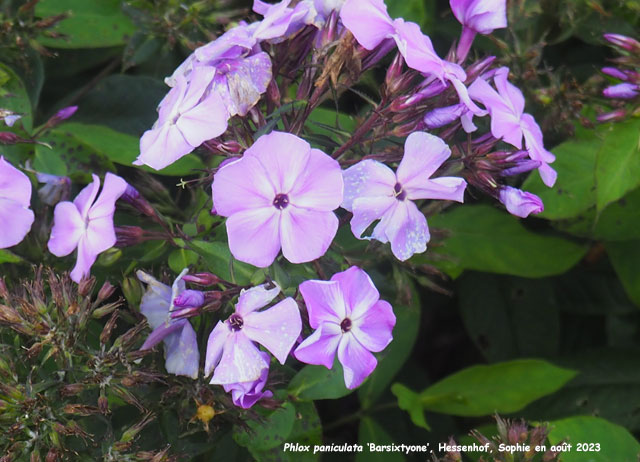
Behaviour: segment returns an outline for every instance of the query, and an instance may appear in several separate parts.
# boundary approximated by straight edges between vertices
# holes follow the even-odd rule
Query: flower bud
[[[608,33],[603,35],[605,39],[614,45],[623,49],[633,52],[640,53],[640,42],[632,38],[619,34]]]
[[[96,281],[95,277],[91,276],[92,277],[86,277],[82,279],[78,285],[78,295],[84,298],[88,297],[92,292]]]
[[[474,81],[477,77],[481,75],[493,64],[497,57],[494,56],[489,56],[485,58],[474,63],[467,67],[465,71],[467,76],[467,81],[470,82]]]
[[[505,186],[500,189],[498,198],[505,206],[508,212],[521,218],[525,218],[531,214],[538,214],[544,210],[544,205],[541,199],[537,196],[531,193],[522,191],[516,188]]]
[[[113,229],[115,229],[116,238],[116,242],[115,247],[121,248],[136,245],[145,241],[145,233],[143,229],[137,226],[117,226]]]
[[[630,99],[634,98],[640,94],[639,92],[640,90],[639,86],[631,83],[621,83],[616,85],[610,86],[603,90],[603,95],[608,98],[621,99]]]
[[[513,166],[509,168],[502,170],[501,175],[504,176],[511,176],[531,171],[538,168],[542,163],[536,160],[527,159],[518,162]]]
[[[626,81],[628,78],[627,74],[617,68],[611,67],[605,67],[600,70],[605,74],[620,80]]]
[[[101,288],[100,289],[97,296],[97,301],[100,302],[106,300],[112,296],[116,289],[116,287],[112,285],[109,281],[105,281]]]
[[[24,141],[22,138],[15,134],[11,132],[0,132],[0,144],[10,145],[18,143]]]
[[[208,273],[204,273],[188,274],[182,278],[183,281],[192,283],[204,286],[210,286],[218,284],[224,281],[212,273]]]
[[[597,120],[602,123],[619,121],[623,120],[627,117],[627,113],[625,109],[618,109],[613,111],[601,114],[596,117]]]

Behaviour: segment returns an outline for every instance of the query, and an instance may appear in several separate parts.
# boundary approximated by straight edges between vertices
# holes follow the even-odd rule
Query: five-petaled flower
[[[64,201],[57,204],[54,211],[54,223],[48,243],[49,251],[59,257],[66,256],[78,248],[76,265],[70,274],[72,280],[78,282],[88,275],[91,267],[100,253],[114,246],[116,242],[116,238],[113,221],[116,200],[123,194],[127,186],[126,181],[114,174],[107,173],[99,197],[100,180],[98,176],[94,174],[92,183],[88,185],[78,194],[73,202]]]
[[[373,371],[378,363],[372,352],[381,352],[391,341],[396,319],[390,304],[380,299],[379,293],[367,273],[355,266],[347,270],[333,275],[330,281],[311,280],[303,282],[299,287],[308,311],[310,326],[316,331],[298,346],[294,353],[296,359],[309,364],[322,365],[332,369],[336,353],[343,368],[345,384],[350,389],[358,387]]]
[[[142,346],[141,350],[153,348],[159,341],[164,341],[165,351],[165,367],[167,372],[177,375],[182,375],[196,379],[198,375],[199,361],[199,354],[196,333],[187,319],[173,319],[170,314],[175,310],[174,301],[179,295],[185,291],[185,284],[182,279],[188,270],[184,269],[170,287],[158,281],[151,276],[139,270],[137,274],[139,280],[147,284],[147,292],[143,295],[140,305],[140,311],[146,318],[148,323],[153,330]]]
[[[31,183],[28,177],[13,166],[0,155],[0,223],[2,223],[0,230],[0,248],[6,248],[16,245],[22,241],[31,228],[34,220],[34,214],[30,208],[30,203],[32,191]]]
[[[276,285],[269,289],[264,284],[244,291],[240,294],[235,312],[225,321],[219,321],[208,338],[205,366],[205,377],[214,372],[210,384],[228,385],[258,381],[266,368],[270,367],[268,356],[264,356],[253,342],[259,343],[272,353],[283,365],[302,329],[302,323],[297,303],[290,297],[286,298],[270,308],[262,311],[257,311],[271,302],[280,293],[280,287]]]
[[[260,137],[244,154],[240,159],[226,164],[215,174],[212,187],[214,207],[217,214],[228,217],[226,224],[231,253],[239,260],[261,267],[266,267],[272,264],[281,248],[285,258],[293,263],[304,263],[318,258],[325,254],[337,231],[339,221],[333,211],[340,206],[343,196],[343,181],[340,167],[337,161],[318,149],[312,149],[308,143],[295,135],[279,132],[273,132]]]
[[[365,160],[358,163],[344,171],[345,189],[344,201],[342,207],[353,212],[351,228],[355,236],[360,239],[365,231],[376,220],[381,219],[373,230],[371,237],[383,243],[390,242],[393,254],[399,259],[404,261],[416,253],[424,252],[430,237],[426,219],[413,201],[419,199],[431,199],[454,200],[462,203],[466,183],[464,179],[455,177],[430,178],[451,154],[449,147],[438,137],[422,132],[414,132],[406,139],[404,156],[395,173],[383,163],[373,160]]]
[[[553,186],[557,177],[556,171],[548,165],[555,161],[555,156],[544,148],[542,131],[531,114],[524,113],[525,101],[522,92],[507,80],[509,71],[505,66],[495,71],[494,81],[497,91],[482,78],[477,78],[469,88],[470,96],[484,104],[491,116],[491,132],[495,137],[503,140],[519,149],[522,148],[522,138],[524,137],[526,147],[530,158],[541,163],[538,170],[543,181],[549,187]]]

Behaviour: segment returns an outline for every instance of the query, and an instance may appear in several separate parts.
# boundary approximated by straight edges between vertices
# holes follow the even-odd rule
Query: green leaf
[[[396,443],[393,439],[376,421],[369,417],[364,417],[360,422],[358,434],[358,441],[360,445],[364,446],[364,451],[356,454],[355,462],[401,462],[406,460],[403,454],[399,452],[387,452],[389,451],[373,452],[368,450],[368,444],[373,443],[377,445],[387,445]]]
[[[522,226],[517,218],[488,205],[465,205],[443,214],[437,215],[429,219],[430,226],[445,229],[450,233],[442,247],[437,248],[436,252],[451,255],[459,268],[529,277],[540,277],[563,273],[577,263],[587,251],[587,247],[559,237],[535,233]],[[424,259],[428,260],[428,255],[415,257],[413,261],[420,262]]]
[[[408,306],[394,306],[394,311],[396,315],[396,324],[393,331],[393,340],[382,353],[377,354],[378,360],[378,365],[370,377],[358,388],[358,395],[363,408],[367,408],[373,404],[387,388],[395,376],[405,363],[411,352],[416,340],[420,324],[420,302],[417,294],[412,286],[412,303]]]
[[[169,254],[168,263],[170,268],[176,273],[180,273],[184,269],[197,262],[199,257],[198,254],[190,250],[182,249],[175,249]]]
[[[612,264],[626,291],[633,302],[640,306],[640,240],[633,240],[631,241],[609,242],[605,244],[606,249]]]
[[[56,129],[76,138],[97,152],[107,157],[113,162],[130,167],[139,154],[139,139],[130,135],[113,130],[105,126],[97,125],[89,125],[77,123],[67,123]],[[164,175],[175,176],[193,174],[195,169],[205,168],[200,159],[194,154],[189,154],[167,167],[158,171],[145,166],[139,167],[147,171]]]
[[[45,46],[61,48],[93,48],[106,47],[125,44],[135,31],[135,26],[128,16],[123,13],[121,9],[122,2],[118,0],[40,0],[36,6],[35,12],[37,16],[44,18],[64,13],[70,13],[69,17],[59,22],[52,30],[59,34],[63,34],[67,36],[62,38],[39,37],[38,41]]]
[[[288,389],[289,393],[301,400],[337,399],[347,395],[354,391],[346,388],[344,381],[343,369],[340,363],[336,359],[332,369],[328,369],[324,366],[308,365],[302,368],[293,378],[290,382]]]
[[[552,150],[557,160],[551,165],[558,173],[557,180],[553,188],[548,188],[541,180],[536,170],[529,176],[522,186],[523,190],[529,191],[539,196],[544,201],[544,211],[537,216],[554,220],[574,217],[587,209],[596,203],[595,178],[595,168],[598,152],[603,143],[602,139],[596,131],[578,127],[574,138],[561,144]]]
[[[218,242],[210,242],[198,240],[193,240],[188,244],[192,249],[199,254],[204,257],[204,260],[210,271],[223,279],[237,284],[244,285],[248,284],[252,276],[258,269],[248,264],[237,261],[232,256],[226,243]]]
[[[32,114],[32,108],[28,93],[24,84],[17,74],[9,67],[0,62],[0,108],[9,110],[17,114],[21,114],[23,117],[16,122],[16,126],[22,125],[27,132],[31,132],[33,123]]]
[[[560,460],[564,462],[637,462],[640,451],[640,444],[625,428],[597,417],[589,416],[577,416],[551,422],[551,429],[548,436],[549,441],[554,445],[565,441],[573,446],[571,450],[563,453]],[[577,450],[577,443],[596,443],[600,446],[599,452],[582,452]]]
[[[640,185],[640,119],[630,119],[620,123],[607,125],[603,130],[604,141],[602,147],[598,152],[596,164],[597,210],[601,211],[612,202],[623,197],[626,193]]]
[[[22,258],[5,249],[0,249],[0,264],[5,263],[18,263],[22,261]]]
[[[445,414],[470,417],[489,415],[495,413],[511,413],[521,409],[534,400],[554,392],[576,375],[575,371],[560,368],[542,360],[529,359],[505,362],[492,365],[476,365],[456,373],[438,382],[418,394],[399,384],[394,384],[392,391],[398,398],[399,406],[409,412],[414,424],[425,426],[423,411],[428,410]]]
[[[261,420],[249,420],[245,422],[249,428],[245,430],[244,428],[238,426],[234,427],[234,439],[240,445],[248,448],[252,451],[265,451],[280,446],[287,440],[293,429],[296,418],[296,411],[293,403],[285,401],[281,407],[267,415],[261,416]]]
[[[40,139],[52,148],[39,144],[35,146],[34,169],[40,172],[63,176],[72,176],[76,180],[87,182],[91,181],[91,174],[94,172],[115,171],[115,167],[103,152],[87,144],[70,132],[65,130],[65,125],[44,134]]]

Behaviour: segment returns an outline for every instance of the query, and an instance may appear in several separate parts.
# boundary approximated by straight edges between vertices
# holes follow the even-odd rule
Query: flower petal
[[[308,162],[303,172],[297,179],[292,189],[289,194],[290,203],[295,206],[324,211],[332,211],[339,207],[343,200],[343,180],[342,171],[338,162],[323,152],[317,149],[311,149],[309,156]]]
[[[209,384],[217,384],[222,385],[232,383],[254,381],[259,378],[263,369],[269,365],[261,355],[259,350],[241,331],[239,332],[230,334],[224,346],[222,357],[218,365],[214,370],[214,374]]]
[[[30,202],[32,191],[31,183],[28,177],[22,172],[5,160],[3,156],[0,156],[0,198],[10,199],[13,201],[26,208],[30,207]]]
[[[377,197],[384,196],[393,197],[394,194],[393,189],[397,181],[396,176],[392,170],[383,163],[369,159],[361,161],[345,170],[343,173],[344,183],[344,195],[342,207],[349,211],[353,211],[353,202],[360,197]]]
[[[270,289],[267,289],[265,284],[241,291],[236,308],[236,313],[244,316],[252,312],[269,304],[280,293],[281,289],[274,281],[274,287]]]
[[[176,124],[187,142],[192,146],[196,147],[202,144],[203,142],[217,137],[225,132],[227,128],[227,123],[229,116],[223,101],[217,94],[211,93],[208,97],[191,109],[181,115]]]
[[[87,218],[90,208],[93,204],[98,192],[100,185],[100,180],[98,176],[92,173],[93,182],[84,188],[80,192],[76,197],[73,202],[77,209],[80,215],[83,220]]]
[[[393,22],[388,13],[384,0],[347,0],[344,4],[340,12],[340,17],[344,25],[354,36],[360,45],[369,50],[373,49],[381,43],[384,39],[389,37],[393,34],[394,30]]]
[[[366,348],[362,346],[352,334],[348,333],[343,335],[338,347],[338,358],[343,367],[345,384],[350,389],[357,388],[373,371],[377,365],[377,360]]]
[[[331,281],[335,281],[339,283],[347,308],[347,316],[354,322],[364,315],[380,298],[379,293],[368,274],[357,266],[353,266],[343,272],[337,273],[332,276]]]
[[[283,365],[293,346],[300,335],[302,328],[302,323],[298,306],[294,299],[289,297],[266,310],[259,312],[253,312],[244,317],[244,325],[242,330],[247,337],[254,341],[259,343],[272,353],[281,364]]]
[[[90,274],[90,269],[96,259],[98,254],[94,252],[92,246],[86,239],[86,235],[82,235],[78,243],[77,256],[76,264],[70,274],[71,279],[75,282],[79,283],[82,279]]]
[[[322,324],[313,334],[305,339],[296,349],[293,354],[300,361],[308,364],[323,365],[329,369],[333,368],[334,359],[340,340],[343,336],[339,325],[327,322]]]
[[[368,351],[377,352],[381,351],[392,341],[392,331],[397,319],[390,304],[383,300],[378,300],[375,304],[368,309],[361,317],[353,320],[353,326],[351,331],[361,345],[365,347]]]
[[[408,200],[400,202],[393,210],[393,214],[386,214],[373,231],[373,238],[385,242],[390,241],[392,252],[399,260],[404,261],[411,257],[414,253],[423,253],[426,249],[426,245],[430,238],[429,232],[426,219],[413,202]]]
[[[307,280],[300,284],[299,289],[305,302],[309,317],[309,323],[312,328],[316,329],[322,324],[328,322],[339,324],[347,315],[347,308],[345,304],[345,298],[338,281],[333,281]]]
[[[0,197],[0,222],[2,225],[0,228],[0,249],[14,246],[22,241],[31,228],[34,220],[34,212],[21,204],[13,200]],[[74,249],[72,248],[69,253]]]
[[[391,213],[393,208],[399,201],[393,197],[370,196],[357,198],[353,203],[353,217],[350,224],[354,236],[359,239],[363,239],[362,235],[374,221],[381,218],[386,214]],[[368,239],[368,237],[363,238]]]
[[[165,338],[165,367],[168,372],[177,375],[186,376],[197,380],[199,367],[199,354],[196,334],[192,326],[187,320],[183,320],[182,329],[172,334]]]
[[[205,361],[205,368],[204,373],[205,377],[210,375],[213,370],[218,364],[223,353],[224,348],[228,338],[232,333],[227,324],[221,321],[219,321],[208,337],[207,347]]]
[[[414,182],[415,186],[407,190],[407,198],[411,200],[422,199],[454,200],[462,203],[464,200],[464,193],[467,183],[463,178],[453,177],[440,177],[438,178],[425,180],[420,184],[416,181]]]
[[[136,274],[139,280],[147,284],[146,291],[142,297],[140,304],[140,311],[146,318],[148,323],[153,330],[165,323],[168,318],[172,294],[170,287],[158,281],[154,278],[143,271],[139,270]]]
[[[226,224],[230,250],[234,257],[241,261],[263,268],[272,264],[280,249],[279,212],[272,206],[263,208],[246,210],[235,213],[228,218]]]
[[[179,330],[182,331],[183,324],[187,320],[181,320],[177,322],[164,322],[155,328],[153,330],[140,348],[140,350],[144,350],[151,349],[160,342],[166,339],[166,337],[174,333]]]
[[[160,170],[173,163],[185,155],[193,151],[194,147],[188,143],[177,126],[167,122],[155,128],[146,131],[140,139],[140,154],[133,165],[146,165],[156,170]]]
[[[399,182],[406,191],[413,187],[418,187],[423,181],[428,179],[451,155],[451,150],[443,140],[436,136],[423,132],[413,132],[406,138],[404,155],[398,167],[396,174]]]
[[[293,134],[273,131],[266,135],[262,135],[250,148],[246,150],[244,155],[255,157],[261,163],[277,194],[288,194],[300,177],[304,177],[305,171],[309,160],[311,148],[309,143]]]
[[[125,180],[118,176],[108,172],[105,177],[102,189],[97,199],[90,208],[88,215],[89,219],[92,220],[99,218],[107,217],[112,220],[115,209],[115,203],[125,191],[127,187],[127,184]]]
[[[289,206],[282,210],[280,222],[280,236],[283,254],[287,260],[293,263],[302,263],[314,260],[325,254],[337,232],[339,221],[334,212],[327,212],[310,210]]]
[[[48,243],[48,248],[51,253],[59,257],[65,256],[69,254],[76,248],[81,237],[85,231],[85,223],[76,206],[70,202],[59,202],[54,209],[54,222]]]
[[[213,200],[216,212],[222,216],[229,216],[240,211],[265,207],[273,207],[272,203],[277,193],[261,163],[253,156],[245,156],[240,159],[226,164],[218,170],[214,177],[212,188]]]

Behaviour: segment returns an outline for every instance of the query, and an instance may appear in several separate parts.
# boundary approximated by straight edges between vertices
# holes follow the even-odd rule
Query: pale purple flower
[[[185,291],[185,285],[182,279],[188,270],[184,269],[170,287],[158,281],[154,278],[140,270],[136,273],[139,280],[147,284],[147,289],[141,300],[140,311],[146,318],[148,323],[153,330],[142,346],[141,350],[153,348],[159,341],[164,341],[165,353],[165,367],[167,372],[196,379],[198,375],[199,361],[199,354],[196,333],[187,319],[172,319],[171,314],[174,310],[174,300]]]
[[[354,265],[347,270],[333,275],[330,281],[311,280],[303,282],[299,287],[308,311],[310,326],[316,330],[295,349],[294,356],[299,360],[308,364],[323,365],[331,370],[337,352],[338,359],[343,367],[345,385],[350,389],[358,387],[373,371],[378,363],[372,352],[381,352],[392,341],[392,331],[397,319],[390,304],[380,299],[379,293],[367,273]]]
[[[463,61],[467,55],[476,33],[486,35],[491,33],[496,29],[507,27],[506,0],[450,0],[450,5],[453,12],[458,21],[463,25],[463,29],[457,50],[457,56],[460,61]]]
[[[193,70],[189,83],[184,77],[179,75],[176,80],[176,85],[162,100],[158,109],[159,117],[152,129],[145,132],[140,141],[140,154],[134,165],[147,165],[157,170],[164,168],[192,151],[205,141],[217,137],[226,131],[228,115],[223,99],[214,92],[210,92],[209,88],[214,77],[215,69],[208,67],[199,67]]]
[[[640,94],[640,86],[635,84],[625,82],[614,85],[608,87],[603,90],[603,94],[605,97],[619,99],[630,99],[634,98]]]
[[[94,181],[85,187],[76,197],[73,202],[64,201],[57,204],[54,211],[54,223],[48,243],[49,252],[59,257],[68,255],[77,248],[77,262],[70,275],[72,280],[79,282],[88,275],[91,267],[100,253],[114,246],[116,242],[116,238],[113,221],[116,200],[124,193],[127,183],[117,175],[107,173],[99,197],[100,180],[96,174],[92,175]]]
[[[279,286],[269,289],[264,284],[241,292],[235,311],[225,322],[219,321],[208,338],[205,366],[205,377],[214,372],[210,383],[224,385],[252,382],[260,379],[264,369],[269,367],[269,361],[253,342],[259,343],[272,353],[280,363],[284,364],[302,329],[302,323],[297,303],[290,296],[264,311],[257,311],[271,302],[280,292]]]
[[[18,114],[15,113],[9,110],[0,108],[0,119],[4,121],[5,124],[9,127],[13,127],[16,121],[17,121],[22,118],[22,115]]]
[[[253,5],[253,11],[265,17],[264,19],[255,25],[249,25],[250,29],[255,29],[253,36],[262,40],[269,39],[275,43],[279,42],[293,35],[300,30],[307,24],[312,24],[316,14],[313,2],[306,0],[301,1],[296,4],[294,8],[287,8],[291,0],[283,0],[276,4],[271,4],[258,0],[254,0]]]
[[[416,253],[424,252],[430,236],[426,218],[413,201],[420,199],[429,199],[452,200],[462,202],[466,183],[464,179],[456,177],[448,177],[430,178],[451,154],[449,147],[438,137],[422,132],[414,132],[407,137],[405,144],[405,153],[395,173],[383,163],[373,160],[363,160],[344,171],[345,191],[342,207],[353,212],[351,227],[353,234],[359,239],[374,221],[380,220],[373,230],[372,236],[363,239],[375,239],[383,243],[390,242],[393,254],[400,260],[406,260]]]
[[[269,369],[266,367],[261,370],[259,378],[253,381],[224,384],[223,387],[226,392],[231,392],[232,396],[232,400],[235,405],[242,408],[247,409],[251,408],[256,402],[263,398],[270,398],[274,395],[272,392],[267,390],[263,391],[267,381]],[[264,352],[259,352],[265,362],[269,364],[269,358],[268,354]]]
[[[285,258],[294,264],[311,261],[324,255],[337,232],[338,220],[333,211],[340,206],[343,196],[343,183],[340,166],[337,161],[318,149],[312,149],[308,143],[295,135],[275,131],[261,137],[244,153],[243,157],[220,168],[215,175],[212,187],[214,207],[217,214],[228,218],[226,224],[230,250],[236,259],[260,267],[271,265],[281,249]]]
[[[531,193],[519,190],[519,189],[507,186],[503,186],[499,192],[499,201],[504,204],[507,209],[511,214],[525,219],[529,214],[538,214],[544,210],[544,205],[541,199],[537,196]]]
[[[0,224],[0,249],[14,246],[22,241],[31,228],[34,220],[34,214],[30,208],[30,203],[32,191],[31,182],[27,176],[4,159],[4,157],[0,155]]]
[[[548,165],[555,161],[555,156],[544,148],[542,132],[532,115],[523,112],[525,103],[522,92],[507,80],[509,71],[507,67],[503,67],[495,71],[494,80],[497,91],[482,78],[477,78],[469,88],[469,92],[472,97],[484,104],[491,116],[491,132],[495,137],[503,140],[519,149],[522,149],[522,138],[524,137],[525,145],[531,159],[542,162],[538,170],[544,183],[550,187],[554,185],[557,177],[556,171]]]
[[[372,50],[384,40],[390,38],[394,39],[400,52],[409,67],[438,80],[444,84],[446,80],[451,83],[458,94],[462,103],[473,113],[479,115],[485,114],[469,97],[467,90],[463,83],[467,79],[464,71],[459,65],[441,59],[435,51],[430,38],[421,32],[419,25],[412,22],[406,22],[401,18],[391,19],[383,0],[347,0],[341,10],[341,18],[344,25],[364,48]]]

